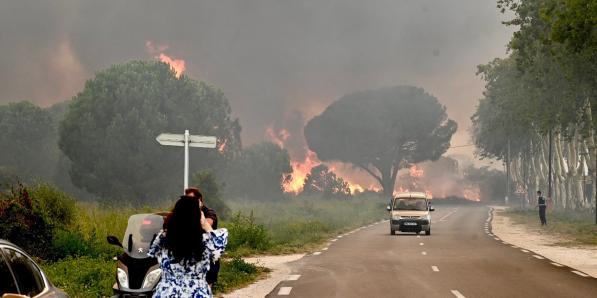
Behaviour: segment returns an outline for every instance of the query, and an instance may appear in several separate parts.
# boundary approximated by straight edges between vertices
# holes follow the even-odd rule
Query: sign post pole
[[[186,190],[188,187],[189,166],[189,130],[185,130],[184,137],[184,189]]]

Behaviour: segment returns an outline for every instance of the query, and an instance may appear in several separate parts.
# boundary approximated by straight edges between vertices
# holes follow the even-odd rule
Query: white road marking
[[[336,237],[338,238],[342,238],[344,236],[340,235],[338,236]]]
[[[289,281],[294,281],[298,280],[301,276],[302,275],[289,275],[286,280]]]
[[[281,287],[278,292],[278,295],[289,295],[292,289],[292,287]]]
[[[314,252],[313,255],[319,255],[322,253],[320,252]]]
[[[465,296],[461,294],[458,290],[451,290],[451,292],[455,297],[460,298],[466,298]]]
[[[529,253],[529,251],[524,249],[521,249],[521,251],[525,253]]]
[[[436,266],[431,266],[432,270],[435,272],[439,272],[439,268]]]
[[[415,237],[419,238],[422,236],[418,235]]]
[[[421,242],[421,243],[418,244],[421,246],[423,246],[425,244]]]
[[[538,259],[546,259],[543,257],[538,255],[534,255],[532,256]]]
[[[512,248],[520,248],[514,245],[511,245]]]
[[[564,267],[564,266],[558,263],[552,262],[550,263],[553,265],[559,267]]]
[[[445,221],[446,219],[447,218],[456,212],[458,210],[454,210],[452,211],[441,218],[440,219],[439,221]]]
[[[326,247],[321,250],[326,251],[330,248]]]
[[[496,240],[501,240],[499,238],[495,237],[493,238]]]
[[[331,242],[333,242],[337,241],[337,239],[332,239]]]
[[[423,250],[422,255],[426,255],[428,254],[424,251]]]
[[[588,277],[588,275],[578,271],[574,270],[572,272],[580,276],[584,277]]]

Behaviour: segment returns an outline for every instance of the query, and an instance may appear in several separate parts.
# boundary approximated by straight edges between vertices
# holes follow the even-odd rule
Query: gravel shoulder
[[[507,216],[503,214],[504,207],[494,206],[493,219],[491,224],[493,233],[504,241],[522,248],[532,251],[553,261],[567,266],[583,272],[597,278],[597,247],[591,246],[574,246],[572,247],[559,245],[563,240],[552,235],[541,234],[539,230],[527,226],[522,224],[516,224]]]
[[[264,297],[274,289],[278,283],[287,279],[291,272],[290,263],[300,259],[306,254],[294,254],[290,255],[263,256],[244,258],[245,262],[251,263],[259,266],[268,268],[272,270],[265,279],[262,279],[254,283],[249,286],[224,295],[221,297],[230,298],[259,298]]]

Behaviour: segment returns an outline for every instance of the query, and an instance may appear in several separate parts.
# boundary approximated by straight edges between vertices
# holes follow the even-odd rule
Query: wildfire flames
[[[432,163],[423,163],[418,165],[414,164],[401,171],[394,190],[395,194],[399,192],[418,191],[423,192],[430,197],[436,196],[443,197],[453,196],[462,197],[474,201],[480,201],[480,191],[478,187],[465,181],[461,173],[456,170],[449,171]],[[311,171],[315,167],[322,163],[314,152],[309,149],[302,133],[304,123],[301,117],[292,119],[292,115],[287,116],[284,123],[271,124],[265,131],[265,137],[272,142],[288,151],[291,161],[293,172],[290,180],[285,182],[283,186],[285,192],[298,194],[302,191],[305,178]],[[338,176],[347,182],[352,194],[367,191],[381,192],[382,188],[376,180],[363,171],[360,171],[349,165],[337,162],[325,162],[326,166]],[[429,171],[430,175],[425,172]]]
[[[265,135],[268,139],[279,146],[288,150],[291,158],[291,165],[293,169],[292,178],[283,185],[284,191],[290,193],[298,193],[302,191],[305,178],[310,173],[312,168],[316,167],[322,163],[317,157],[316,153],[308,149],[305,142],[300,142],[302,148],[290,148],[289,143],[291,139],[296,136],[292,135],[290,131],[286,129],[274,129],[272,125],[266,129]],[[340,175],[347,183],[352,193],[368,190],[379,191],[379,187],[372,185],[369,187],[365,187],[351,181],[350,177],[347,177]],[[338,172],[335,166],[333,165],[328,165],[331,171]]]
[[[174,71],[177,78],[181,76],[186,69],[186,64],[185,60],[180,59],[176,59],[172,57],[165,54],[164,51],[168,49],[168,46],[159,45],[156,47],[151,41],[147,41],[146,44],[147,51],[155,58],[162,62],[169,64]]]

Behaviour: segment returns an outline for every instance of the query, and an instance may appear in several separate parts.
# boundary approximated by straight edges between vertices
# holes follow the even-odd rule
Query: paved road
[[[280,283],[267,297],[287,296],[292,297],[421,297],[597,297],[597,279],[576,274],[569,267],[559,267],[531,252],[526,252],[495,239],[491,232],[491,224],[485,231],[485,226],[489,216],[489,207],[447,206],[437,206],[432,218],[432,236],[401,234],[394,236],[389,235],[389,223],[385,221],[359,230],[332,241],[327,249],[308,256],[293,264],[293,274],[285,281]]]

